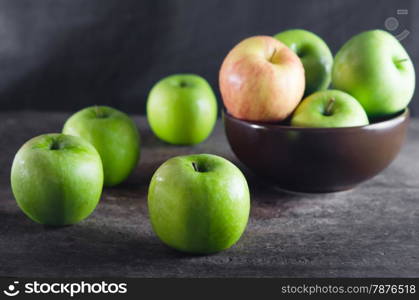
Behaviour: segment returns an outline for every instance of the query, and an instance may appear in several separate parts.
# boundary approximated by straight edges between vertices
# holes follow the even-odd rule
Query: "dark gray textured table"
[[[41,133],[58,132],[68,115],[59,113],[9,112],[0,114],[0,276],[92,276],[177,277],[272,276],[295,277],[305,276],[320,277],[361,276],[419,276],[419,120],[412,121],[407,141],[401,153],[394,163],[380,175],[351,191],[332,194],[312,195],[291,194],[281,191],[249,174],[237,161],[229,148],[220,122],[208,141],[194,147],[175,147],[160,142],[152,135],[144,118],[136,118],[143,138],[142,159],[134,174],[122,186],[104,190],[101,202],[91,217],[77,225],[60,228],[49,228],[33,223],[20,212],[13,198],[9,185],[9,174],[14,152],[28,139]],[[240,166],[247,176],[252,194],[251,218],[247,229],[239,243],[229,250],[211,256],[191,256],[176,252],[161,244],[152,231],[148,220],[146,198],[149,181],[155,169],[169,157],[188,153],[213,153],[226,157]]]

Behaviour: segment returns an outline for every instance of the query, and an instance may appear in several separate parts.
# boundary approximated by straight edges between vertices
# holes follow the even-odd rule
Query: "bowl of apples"
[[[234,153],[243,164],[258,176],[268,179],[279,187],[290,191],[320,193],[348,190],[380,173],[393,161],[399,152],[405,139],[409,118],[408,104],[412,98],[415,86],[415,71],[409,56],[399,42],[389,33],[379,30],[365,31],[355,36],[343,45],[334,58],[325,42],[313,33],[298,29],[283,32],[273,37],[257,36],[246,39],[232,49],[221,66],[219,84],[225,108],[223,118],[227,139]]]

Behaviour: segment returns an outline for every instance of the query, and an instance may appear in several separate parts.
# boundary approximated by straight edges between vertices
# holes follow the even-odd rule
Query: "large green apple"
[[[305,91],[306,96],[319,90],[323,90],[329,87],[331,80],[331,74],[333,62],[333,56],[328,46],[320,37],[313,33],[306,30],[298,29],[291,29],[293,30],[288,30],[275,35],[274,37],[285,44],[299,56],[303,64],[305,71],[306,86]]]
[[[291,125],[301,127],[349,127],[366,125],[369,123],[368,118],[364,110],[358,101],[347,93],[336,90],[328,90],[324,91],[320,91],[310,95],[301,102],[294,113],[291,120]]]
[[[92,213],[99,201],[103,185],[103,169],[99,154],[91,144],[81,138],[62,134],[44,134],[36,137],[26,142],[19,150],[14,159],[11,171],[11,182],[12,190],[18,205],[29,218],[39,223],[56,226],[74,224],[84,219]]]
[[[170,159],[160,166],[153,176],[149,187],[148,198],[148,206],[152,227],[159,238],[168,245],[180,251],[205,254],[217,252],[228,248],[237,242],[244,231],[248,221],[250,205],[249,189],[245,178],[239,169],[229,161],[218,156],[206,154],[201,155],[179,156]]]
[[[118,184],[127,178],[137,165],[140,155],[140,136],[136,125],[132,119],[123,112],[107,106],[93,106],[84,109],[71,116],[66,122],[63,129],[63,133],[76,136],[80,136],[90,142],[98,151],[102,160],[104,172],[104,182],[105,186],[113,186]]]
[[[157,137],[169,143],[181,145],[196,144],[205,140],[211,134],[217,118],[217,102],[213,91],[207,81],[202,77],[192,74],[176,74],[167,77],[156,83],[149,94],[147,104],[147,117],[151,128]]]
[[[359,34],[350,39],[336,54],[332,75],[332,81],[334,88],[345,91],[355,97],[362,105],[370,117],[377,117],[395,113],[405,108],[411,100],[415,87],[415,73],[413,64],[409,56],[403,47],[395,37],[389,33],[381,30],[371,30]]]

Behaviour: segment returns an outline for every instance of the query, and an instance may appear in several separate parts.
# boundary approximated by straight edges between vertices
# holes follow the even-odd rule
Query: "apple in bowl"
[[[316,193],[333,192],[351,189],[378,174],[392,162],[399,152],[404,141],[408,127],[409,113],[407,109],[398,114],[367,125],[346,127],[312,127],[290,126],[282,123],[274,124],[240,120],[225,112],[223,116],[226,135],[231,148],[239,160],[250,170],[261,178],[268,180],[283,189],[300,192]],[[330,115],[331,121],[336,117]],[[320,105],[322,111],[325,107]]]
[[[330,54],[327,66],[322,65],[320,53],[311,52],[319,43],[304,44],[300,39],[307,32],[288,32],[278,37],[302,58],[307,55],[307,60],[303,60],[306,76],[304,80],[304,72],[298,73],[295,59],[271,59],[279,54],[278,50],[272,51],[270,56],[261,50],[271,41],[263,37],[254,37],[242,42],[229,53],[220,70],[220,87],[226,110],[223,115],[226,136],[233,151],[241,162],[260,177],[269,179],[284,189],[301,192],[332,192],[350,189],[376,175],[389,165],[399,152],[405,138],[409,119],[409,111],[406,107],[412,96],[415,84],[413,66],[406,52],[397,40],[387,33],[377,30],[359,34],[345,44],[336,56],[331,76],[334,90],[324,90],[330,83]],[[295,96],[305,80],[315,92],[301,101]],[[314,65],[326,71],[322,73],[313,71]]]
[[[353,37],[343,45],[336,55],[332,73],[332,83],[335,88],[347,92],[356,98],[364,108],[369,117],[383,117],[397,113],[405,109],[412,98],[415,87],[415,72],[413,64],[407,52],[396,38],[389,33],[382,30],[369,30],[361,33]]]
[[[317,92],[304,99],[297,108],[292,117],[291,122],[292,126],[300,127],[331,128],[363,126],[369,124],[369,121],[366,113],[358,101],[347,93],[337,90],[326,90]]]
[[[274,38],[267,36],[256,36],[245,39],[233,48],[227,55],[222,64],[219,75],[219,85],[224,104],[228,112],[235,117],[244,120],[266,122],[276,122],[284,120],[291,114],[302,98],[305,88],[305,78],[303,65],[298,56],[288,47]]]
[[[305,71],[305,78],[306,82],[305,97],[317,91],[326,89],[329,87],[331,80],[331,76],[333,61],[333,56],[328,46],[319,36],[309,31],[301,29],[290,29],[277,34],[273,37],[285,44],[299,56],[303,64]]]

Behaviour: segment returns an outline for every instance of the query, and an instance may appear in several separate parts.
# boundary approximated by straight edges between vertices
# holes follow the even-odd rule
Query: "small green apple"
[[[299,56],[303,64],[305,71],[306,84],[305,93],[305,97],[317,91],[326,89],[329,87],[331,80],[331,76],[333,61],[333,56],[328,46],[320,37],[313,33],[306,30],[298,29],[291,29],[293,30],[288,30],[275,35],[274,37],[285,44]]]
[[[156,83],[149,93],[147,104],[147,117],[151,128],[157,137],[169,143],[181,145],[196,144],[205,140],[211,133],[216,122],[217,116],[217,102],[213,91],[207,81],[202,77],[192,74],[176,74],[167,77]]]
[[[105,186],[113,186],[118,184],[125,180],[136,167],[140,156],[140,136],[136,125],[132,119],[123,112],[107,106],[93,106],[84,109],[71,116],[66,122],[63,129],[63,133],[76,136],[80,136],[90,142],[98,151],[102,160],[104,171],[104,182]]]
[[[410,101],[413,95],[415,87],[415,72],[413,64],[409,56],[401,44],[394,36],[387,32],[380,30],[372,30],[358,34],[345,43],[336,55],[332,75],[332,81],[334,88],[340,89],[354,96],[362,105],[367,113],[369,117],[377,117],[395,113],[405,108]]]
[[[173,157],[160,166],[153,176],[149,187],[148,198],[148,206],[152,227],[159,238],[166,244],[180,251],[204,254],[217,252],[228,248],[237,242],[244,231],[248,221],[250,205],[250,199],[248,186],[245,177],[237,167],[227,160],[218,156],[206,154]]]
[[[366,125],[369,123],[368,118],[364,110],[357,100],[348,94],[337,90],[326,90],[317,92],[304,99],[293,114],[291,121],[291,125],[301,127],[349,127]]]
[[[14,159],[11,171],[11,182],[12,190],[18,205],[29,218],[41,224],[58,226],[74,224],[88,217],[93,211],[97,205],[101,195],[103,184],[103,169],[99,154],[91,144],[81,138],[62,134],[44,134],[36,137],[26,142],[19,150]]]

